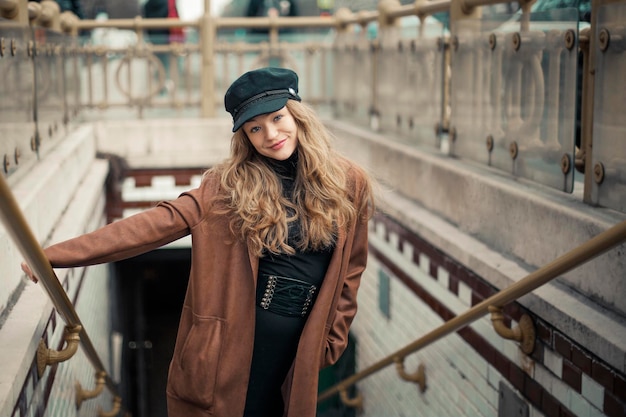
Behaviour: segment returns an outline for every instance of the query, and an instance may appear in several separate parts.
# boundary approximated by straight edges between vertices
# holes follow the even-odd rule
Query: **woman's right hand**
[[[29,279],[35,283],[39,282],[38,281],[38,279],[34,274],[28,265],[24,262],[22,262],[21,265],[22,270],[24,271]]]

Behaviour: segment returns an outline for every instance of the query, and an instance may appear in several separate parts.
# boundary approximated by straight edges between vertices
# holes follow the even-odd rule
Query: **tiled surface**
[[[75,403],[76,385],[78,381],[85,390],[93,389],[95,381],[95,370],[79,346],[77,353],[67,361],[48,366],[40,379],[37,370],[37,366],[34,358],[26,378],[20,390],[18,400],[10,417],[69,417],[83,415],[97,415],[98,406],[110,410],[112,400],[110,393],[106,390],[96,398],[85,401],[78,411]],[[63,285],[68,286],[74,295],[70,299],[76,307],[80,317],[103,363],[108,365],[108,314],[101,314],[102,311],[107,311],[108,297],[102,297],[106,292],[108,271],[104,265],[81,270],[81,274],[66,274]],[[42,337],[48,347],[59,351],[64,347],[63,334],[65,327],[56,311],[52,311]]]
[[[474,324],[406,359],[406,370],[414,370],[423,358],[427,358],[428,391],[421,395],[414,385],[400,381],[392,367],[381,371],[369,381],[358,384],[366,394],[365,416],[470,415],[497,415],[499,382],[503,381],[516,389],[528,401],[532,415],[625,416],[626,383],[623,375],[586,351],[549,323],[533,316],[538,336],[536,350],[529,356],[523,355],[513,342],[502,340],[491,330],[488,318]],[[354,327],[359,339],[358,366],[362,368],[431,330],[493,294],[495,290],[478,276],[389,218],[378,216],[372,221],[374,242],[371,246],[371,261],[366,274],[376,274],[382,268],[390,275],[391,319],[386,319],[378,314],[378,293],[367,285],[377,279],[364,279],[360,297],[361,308]],[[73,392],[73,380],[78,377],[88,387],[91,375],[87,364],[78,372],[59,365],[57,369],[49,370],[40,381],[30,371],[12,417],[39,416],[45,412],[40,406],[46,397],[50,400],[44,415],[72,415],[68,392]],[[131,188],[136,197],[125,196],[127,208],[140,208],[141,203],[153,204],[147,190],[143,195],[140,188],[153,186],[155,173],[135,171],[130,175],[136,180]],[[167,181],[174,188],[187,188],[198,180],[197,173],[178,170],[155,181]],[[508,325],[515,324],[526,311],[514,302],[505,308]],[[46,338],[59,341],[62,328],[53,314],[46,330]],[[78,296],[81,287],[70,273],[65,283],[67,291]],[[102,324],[95,320],[97,329]]]
[[[94,367],[87,358],[80,346],[73,357],[64,362],[47,367],[42,376],[38,375],[36,364],[36,345],[42,338],[50,349],[60,350],[64,348],[63,334],[66,324],[54,309],[41,284],[36,285],[29,282],[1,331],[6,332],[19,328],[29,333],[27,346],[21,346],[22,363],[18,361],[19,372],[0,366],[12,383],[12,391],[0,414],[4,417],[69,417],[81,415],[97,415],[97,406],[110,410],[111,400],[108,390],[77,411],[75,402],[75,383],[80,382],[83,387],[93,388],[94,378]],[[104,217],[95,213],[103,213],[105,207],[102,188],[108,167],[106,163],[93,159],[94,150],[92,132],[81,129],[75,133],[75,138],[65,142],[56,149],[55,157],[51,157],[36,167],[32,174],[46,190],[31,189],[31,177],[25,177],[15,190],[29,189],[34,196],[23,194],[22,203],[36,208],[30,215],[29,219],[39,240],[45,245],[74,236],[99,226]],[[58,277],[69,298],[79,311],[79,316],[106,367],[108,363],[108,340],[110,315],[101,313],[107,311],[107,297],[108,273],[105,266],[57,271]],[[28,325],[20,326],[19,321],[27,318]],[[54,178],[48,182],[41,182],[41,177]],[[19,268],[19,258],[12,261]],[[74,199],[74,192],[81,197]],[[24,275],[16,272],[15,277]],[[78,168],[86,170],[78,172]]]
[[[625,416],[626,390],[624,375],[608,366],[557,329],[558,323],[548,323],[533,315],[515,302],[504,307],[508,325],[515,325],[523,314],[530,314],[537,329],[536,348],[530,356],[524,355],[514,342],[501,339],[501,343],[492,343],[495,332],[481,323],[466,327],[412,356],[426,356],[430,350],[454,350],[455,355],[441,357],[433,356],[427,366],[428,392],[419,396],[419,412],[411,411],[412,402],[397,404],[398,413],[386,415],[435,415],[445,409],[444,401],[464,397],[473,407],[471,412],[465,411],[463,415],[497,415],[497,402],[491,404],[490,412],[485,413],[482,399],[490,396],[501,380],[514,387],[529,404],[533,415],[557,416],[562,415],[588,416],[603,415],[614,417]],[[389,218],[379,214],[372,221],[372,229],[376,231],[370,242],[370,255],[375,261],[370,262],[367,273],[372,269],[383,268],[389,272],[392,279],[402,284],[398,290],[392,283],[391,306],[407,304],[404,315],[392,312],[392,320],[385,325],[392,330],[376,338],[372,334],[383,332],[375,317],[356,317],[354,331],[358,338],[359,370],[424,334],[458,314],[458,302],[469,307],[494,294],[496,290],[474,274]],[[376,397],[375,403],[386,404],[385,399],[372,393],[376,386],[384,392],[395,391],[398,383],[391,374],[386,381],[364,380],[358,386],[369,395]],[[475,374],[471,375],[471,387],[460,383],[443,369],[451,368],[458,371],[469,366],[475,369],[477,356],[485,365]],[[398,321],[427,321],[427,329],[403,335]],[[432,291],[429,282],[430,278],[447,285],[447,295]],[[383,341],[388,347],[375,356],[368,345]],[[370,409],[366,406],[365,415],[376,416],[379,408],[371,403]],[[366,295],[359,313],[371,310]],[[367,288],[369,279],[364,279],[362,292],[375,291]],[[365,321],[370,321],[368,333],[361,331]],[[414,250],[413,256],[408,256],[407,247]],[[417,274],[415,267],[426,273]],[[442,384],[440,391],[432,388]],[[399,236],[390,240],[389,235]]]

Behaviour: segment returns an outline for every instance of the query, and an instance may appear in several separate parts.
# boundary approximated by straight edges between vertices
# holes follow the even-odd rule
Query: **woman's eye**
[[[282,120],[283,115],[279,114],[280,115],[275,116],[274,121],[276,122],[280,120],[281,118]]]
[[[253,126],[250,130],[250,133],[255,133],[259,131],[261,129],[257,126],[254,127]]]

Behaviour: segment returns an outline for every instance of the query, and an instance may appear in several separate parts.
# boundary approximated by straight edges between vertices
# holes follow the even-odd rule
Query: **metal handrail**
[[[92,364],[97,372],[105,373],[106,385],[114,397],[118,397],[116,384],[111,380],[84,327],[73,305],[46,257],[42,249],[28,225],[23,214],[16,201],[4,177],[0,175],[0,218],[28,265],[39,280],[52,301],[54,306],[69,328],[75,328],[81,325],[79,335],[81,344],[88,359]]]
[[[346,390],[357,382],[367,377],[409,355],[452,333],[485,315],[488,311],[489,306],[501,307],[529,293],[566,272],[577,267],[619,244],[626,241],[626,221],[622,221],[548,264],[540,268],[514,284],[479,303],[462,314],[450,320],[418,339],[363,370],[347,378],[330,388],[322,392],[318,397],[318,402],[322,402],[336,394]]]

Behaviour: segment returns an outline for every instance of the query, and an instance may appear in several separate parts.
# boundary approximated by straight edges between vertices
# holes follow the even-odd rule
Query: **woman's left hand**
[[[35,283],[38,283],[38,279],[34,274],[28,265],[24,262],[22,262],[21,265],[22,270],[24,271],[29,279]]]

